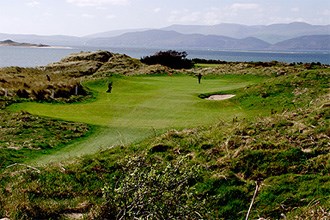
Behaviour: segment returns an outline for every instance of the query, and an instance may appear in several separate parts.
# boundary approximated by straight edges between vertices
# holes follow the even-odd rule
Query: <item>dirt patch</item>
[[[227,95],[214,95],[210,96],[207,98],[205,99],[210,100],[222,100],[229,99],[235,96],[236,95],[229,94],[225,94]]]

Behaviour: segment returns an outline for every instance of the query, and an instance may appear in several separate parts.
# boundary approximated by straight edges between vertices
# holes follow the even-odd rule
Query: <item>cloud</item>
[[[230,6],[230,10],[231,9],[235,11],[246,10],[260,10],[261,8],[259,4],[249,3],[235,3]]]
[[[203,21],[204,19],[205,24],[210,25],[214,25],[220,23],[221,19],[219,15],[220,14],[215,11],[209,11],[205,13],[204,16]]]
[[[35,7],[39,5],[40,3],[40,2],[36,0],[32,0],[26,3],[29,7]]]
[[[111,5],[125,5],[129,4],[129,0],[67,0],[67,2],[72,4],[77,5],[82,7],[87,6],[94,6]]]
[[[161,10],[161,8],[156,8],[154,9],[153,10],[154,13],[159,13]]]
[[[249,3],[236,3],[221,7],[212,7],[194,11],[185,9],[186,10],[177,10],[171,11],[167,21],[171,23],[189,24],[193,24],[214,25],[227,22],[232,23],[246,23],[257,20],[258,21],[263,19],[264,11],[263,7],[259,4]],[[246,17],[245,22],[242,22],[241,19],[242,17]]]
[[[194,22],[199,21],[200,17],[201,17],[201,13],[199,12],[193,12],[188,10],[184,10],[180,11],[174,10],[173,12],[172,10],[168,19],[169,22],[182,23],[190,23]]]
[[[224,11],[218,8],[210,8],[200,11],[193,11],[185,9],[186,10],[175,10],[171,11],[170,15],[167,20],[171,23],[184,24],[195,24],[212,25],[219,24],[223,19],[224,15]]]

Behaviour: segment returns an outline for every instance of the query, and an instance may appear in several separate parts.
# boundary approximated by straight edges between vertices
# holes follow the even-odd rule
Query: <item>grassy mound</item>
[[[34,116],[26,112],[11,113],[6,111],[0,110],[0,170],[14,163],[19,163],[23,162],[27,159],[35,157],[37,155],[47,154],[54,148],[59,148],[71,142],[87,135],[91,127],[85,124],[61,121],[48,118]]]
[[[97,51],[95,52],[87,52],[75,53],[68,56],[64,58],[58,62],[47,65],[45,68],[46,71],[58,74],[59,73],[64,72],[68,75],[75,77],[89,76],[93,75],[93,77],[100,77],[109,76],[113,74],[128,75],[134,75],[137,71],[146,67],[147,66],[143,64],[137,59],[132,58],[126,55],[113,53],[106,51]]]
[[[40,218],[65,218],[74,214],[80,214],[87,218],[130,219],[134,218],[195,219],[245,219],[257,183],[259,189],[253,205],[250,217],[255,219],[261,217],[271,219],[287,218],[292,219],[302,218],[325,219],[329,218],[330,206],[330,169],[329,138],[330,134],[329,79],[329,69],[318,69],[272,78],[266,82],[243,89],[228,90],[236,95],[233,101],[248,112],[266,111],[273,114],[265,117],[233,118],[229,121],[222,120],[213,125],[181,130],[171,130],[163,134],[138,143],[112,148],[94,155],[90,155],[71,163],[59,163],[44,167],[10,167],[0,173],[0,216],[6,216],[15,219]]]

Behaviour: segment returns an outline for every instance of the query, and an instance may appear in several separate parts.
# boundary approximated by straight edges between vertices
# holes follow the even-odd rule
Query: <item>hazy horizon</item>
[[[303,22],[315,25],[326,25],[330,24],[330,2],[327,0],[293,0],[289,1],[281,0],[274,1],[256,0],[233,1],[227,0],[208,0],[202,1],[194,0],[166,1],[156,0],[152,1],[142,0],[59,0],[55,1],[51,0],[5,0],[0,2],[0,18],[3,22],[0,23],[0,33],[19,34],[58,35],[85,36],[91,34],[115,30],[147,28],[160,28],[169,26],[174,24],[191,25],[212,25],[224,23],[232,23],[246,25],[268,25],[276,23],[282,23]]]

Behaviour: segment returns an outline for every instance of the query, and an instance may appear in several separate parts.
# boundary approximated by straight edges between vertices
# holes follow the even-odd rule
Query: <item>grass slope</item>
[[[55,150],[53,149],[59,149],[82,138],[86,138],[93,128],[85,124],[76,122],[69,122],[36,116],[23,111],[16,113],[12,113],[4,110],[0,110],[0,170],[12,164],[22,162],[37,156],[35,155],[50,154]]]
[[[213,219],[244,219],[257,183],[260,187],[252,209],[250,219],[264,218],[269,219],[328,219],[330,215],[330,156],[329,152],[330,120],[329,93],[330,69],[319,69],[271,79],[243,90],[236,90],[237,96],[228,104],[240,104],[243,110],[254,112],[263,108],[267,111],[272,108],[274,113],[265,117],[250,118],[225,121],[214,121],[213,125],[179,130],[171,130],[161,135],[134,144],[117,147],[92,155],[85,156],[74,163],[58,163],[52,166],[32,168],[13,167],[0,173],[0,215],[16,219],[52,219],[67,218],[69,214],[79,214],[91,219]]]
[[[50,155],[30,162],[46,163],[52,161],[64,160],[69,157],[82,155],[89,153],[94,153],[99,150],[108,148],[115,145],[122,145],[138,141],[162,131],[173,128],[180,129],[184,128],[210,124],[218,120],[231,120],[235,117],[250,117],[250,115],[239,107],[235,101],[227,100],[221,102],[204,100],[198,97],[199,94],[209,92],[213,93],[219,91],[234,90],[264,80],[264,77],[235,75],[214,76],[210,76],[203,79],[201,84],[198,84],[196,78],[190,76],[180,75],[170,76],[163,75],[159,76],[140,76],[122,77],[116,76],[111,79],[114,85],[112,93],[106,93],[107,87],[107,81],[103,80],[87,82],[86,86],[94,92],[96,96],[95,100],[91,102],[68,104],[57,104],[35,103],[29,102],[12,105],[10,109],[15,111],[24,110],[36,115],[51,117],[68,121],[81,122],[96,126],[98,126],[97,132],[87,140],[75,143]],[[264,113],[260,110],[260,114]]]

